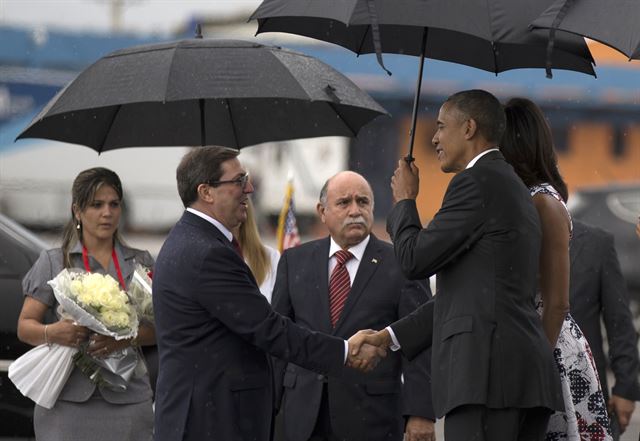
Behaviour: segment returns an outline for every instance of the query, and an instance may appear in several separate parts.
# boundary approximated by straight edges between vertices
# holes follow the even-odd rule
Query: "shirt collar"
[[[121,244],[119,240],[115,239],[114,242],[114,246],[118,257],[123,259],[127,259],[135,257],[135,252],[131,249]],[[72,247],[70,248],[69,253],[70,255],[75,254],[82,255],[83,251],[82,250],[83,246],[80,240],[76,240]]]
[[[483,156],[491,152],[500,150],[496,147],[484,151],[479,154],[472,159],[468,164],[466,167],[466,169],[472,168],[479,159]]]
[[[195,215],[200,217],[204,219],[212,224],[222,232],[227,239],[231,242],[233,238],[233,234],[222,224],[218,221],[212,217],[202,212],[190,207],[185,210]]]
[[[347,250],[359,261],[361,261],[366,248],[370,239],[370,235],[367,235],[361,242]],[[330,240],[329,259],[338,251],[342,249],[334,240],[331,236]]]

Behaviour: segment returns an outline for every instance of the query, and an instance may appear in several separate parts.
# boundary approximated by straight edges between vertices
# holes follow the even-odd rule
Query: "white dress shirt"
[[[350,259],[344,264],[349,274],[350,280],[350,285],[352,286],[364,253],[370,239],[370,235],[367,235],[365,239],[353,247],[347,249],[354,257]],[[333,238],[330,238],[330,243],[328,268],[329,280],[333,271],[337,264],[337,259],[335,255],[336,252],[342,249],[334,240]]]
[[[472,159],[468,164],[466,167],[466,169],[472,168],[479,159],[483,156],[491,152],[495,151],[499,151],[499,147],[495,147],[484,151],[479,154]]]
[[[204,219],[211,223],[222,232],[225,237],[231,242],[233,238],[233,234],[222,224],[218,221],[210,216],[193,208],[189,207],[185,210]]]

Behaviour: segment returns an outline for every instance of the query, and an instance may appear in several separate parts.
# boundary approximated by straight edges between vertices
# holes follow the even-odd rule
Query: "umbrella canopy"
[[[576,71],[594,75],[593,59],[583,39],[574,35],[560,32],[549,57],[547,53],[548,31],[529,31],[529,24],[554,0],[327,0],[320,2],[316,0],[264,0],[250,18],[258,20],[258,32],[286,32],[310,37],[340,45],[360,54],[375,52],[382,67],[382,52],[420,56],[419,71],[413,110],[408,160],[412,160],[412,152],[421,84],[424,57],[458,63],[497,73],[517,68],[531,68],[546,67],[549,60],[555,68]]]
[[[378,28],[380,51],[384,52],[419,56],[423,53],[429,58],[458,63],[497,73],[517,68],[533,68],[544,67],[546,62],[547,32],[530,32],[529,25],[554,0],[323,0],[264,0],[250,18],[258,21],[258,32],[288,32],[338,44],[358,54],[376,53],[374,26]],[[554,68],[571,70],[594,75],[593,60],[583,39],[565,34],[559,36],[553,56]]]
[[[556,29],[569,32],[598,41],[615,49],[624,54],[630,59],[640,59],[640,11],[640,2],[636,0],[557,0],[542,13],[531,25],[535,28],[541,28]]]
[[[325,136],[355,136],[361,127],[386,111],[342,74],[313,57],[275,47],[235,40],[190,39],[171,43],[140,46],[114,52],[102,58],[85,70],[50,101],[18,138],[44,138],[86,145],[100,152],[129,146],[165,146],[220,145],[238,148],[268,141]]]

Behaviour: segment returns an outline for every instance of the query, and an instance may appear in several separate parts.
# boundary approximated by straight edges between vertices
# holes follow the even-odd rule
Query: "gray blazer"
[[[23,279],[23,293],[49,306],[53,312],[57,309],[58,304],[51,287],[46,283],[55,277],[63,268],[63,256],[60,248],[43,251],[34,265]],[[131,378],[126,391],[114,391],[110,389],[101,387],[98,391],[105,401],[114,404],[126,404],[142,402],[150,399],[152,395],[148,375],[146,375]],[[66,384],[62,390],[58,400],[74,402],[86,402],[96,391],[96,386],[78,369],[74,368]],[[129,283],[133,274],[135,261],[150,268],[155,264],[149,252],[131,248],[117,242],[116,251],[124,280]],[[117,273],[112,261],[106,272],[93,257],[89,256],[89,263],[93,272],[110,275],[117,279]],[[81,245],[78,243],[70,252],[72,267],[84,269]]]

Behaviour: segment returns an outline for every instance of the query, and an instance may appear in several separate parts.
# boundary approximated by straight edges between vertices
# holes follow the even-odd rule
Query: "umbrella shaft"
[[[412,162],[414,159],[412,154],[415,136],[415,131],[420,97],[424,63],[425,54],[428,29],[425,27],[423,31],[423,38],[421,51],[419,61],[419,71],[417,81],[413,107],[411,124],[409,146],[409,151],[407,157],[404,159],[408,162]]]

